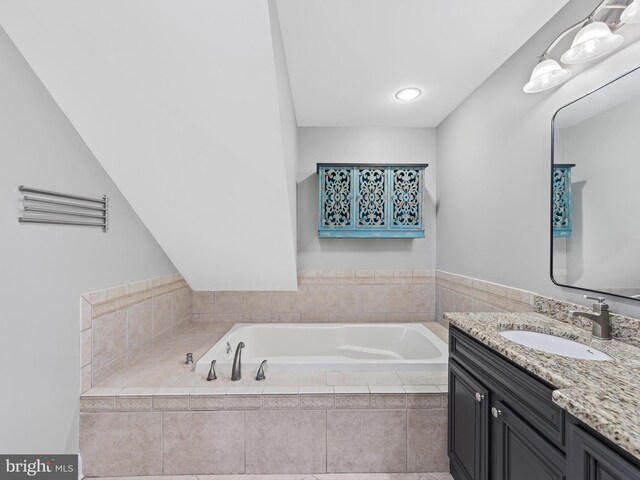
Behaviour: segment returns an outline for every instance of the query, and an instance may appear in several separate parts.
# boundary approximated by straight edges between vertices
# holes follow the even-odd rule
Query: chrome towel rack
[[[23,210],[26,214],[18,218],[19,223],[67,225],[100,227],[105,233],[108,229],[108,197],[104,194],[101,199],[57,192],[24,186],[20,186],[19,191],[23,193]],[[38,196],[27,195],[28,193],[38,195]]]

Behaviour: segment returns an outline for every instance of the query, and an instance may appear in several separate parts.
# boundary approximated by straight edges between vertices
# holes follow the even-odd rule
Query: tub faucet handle
[[[216,360],[214,360],[211,362],[211,366],[207,377],[207,381],[210,381],[218,379],[215,371],[215,368]]]
[[[193,364],[193,353],[187,353],[186,356],[186,360],[185,364],[189,365],[192,364]]]
[[[264,371],[264,367],[267,362],[266,358],[265,360],[262,361],[260,365],[256,375],[256,379],[257,381],[261,381],[266,379]]]

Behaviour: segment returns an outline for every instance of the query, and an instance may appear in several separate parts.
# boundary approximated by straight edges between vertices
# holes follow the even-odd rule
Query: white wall
[[[576,70],[574,78],[559,88],[545,93],[530,95],[522,93],[522,86],[526,83],[538,56],[562,30],[587,14],[595,2],[587,0],[573,0],[563,9],[447,118],[437,129],[438,171],[438,269],[530,290],[567,300],[588,303],[579,297],[583,293],[555,286],[549,279],[549,223],[550,127],[552,115],[558,108],[637,66],[640,58],[640,43],[629,41],[637,39],[640,28],[632,25],[624,26],[620,31],[627,39],[624,49],[603,60]],[[615,311],[637,315],[640,311],[635,301],[611,301]]]
[[[638,152],[640,152],[640,137],[637,132],[640,122],[640,99],[618,106],[568,128],[560,130],[557,134],[565,136],[565,163],[575,163],[572,173],[573,234],[566,239],[567,257],[567,277],[571,285],[598,287],[605,292],[611,288],[640,288],[640,218],[633,209],[640,203]],[[640,71],[636,75],[640,80]]]
[[[284,163],[286,172],[286,180],[289,197],[289,205],[294,243],[297,244],[297,219],[296,184],[298,161],[298,147],[297,140],[298,130],[287,65],[276,0],[269,0],[269,11],[276,80],[278,90],[279,112],[281,121]]]
[[[0,106],[0,259],[1,324],[0,333],[0,378],[3,384],[0,399],[0,451],[4,453],[73,453],[78,451],[79,373],[79,310],[81,293],[175,272],[174,267],[107,175],[3,30],[0,28]],[[59,191],[95,196],[108,194],[110,202],[110,231],[106,234],[98,229],[17,224],[21,203],[18,188],[21,184]]]
[[[284,138],[269,5],[267,1],[245,0],[226,1],[114,0],[103,2],[76,0],[0,0],[0,22],[77,131],[194,290],[291,290],[297,287],[296,250],[284,150],[290,142]]]
[[[306,270],[373,269],[435,269],[436,238],[435,231],[436,155],[435,128],[394,128],[374,127],[368,128],[306,127],[299,130],[298,205],[298,268]],[[319,239],[317,234],[318,216],[318,179],[316,172],[316,163],[358,163],[428,163],[429,167],[425,170],[426,188],[424,215],[426,239]]]

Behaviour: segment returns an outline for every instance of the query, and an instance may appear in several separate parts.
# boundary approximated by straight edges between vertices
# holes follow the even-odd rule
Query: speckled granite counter
[[[534,313],[448,313],[444,316],[450,323],[530,372],[547,381],[558,389],[553,392],[553,401],[562,408],[635,456],[640,458],[640,348],[617,341],[605,341],[592,338],[589,331]],[[589,345],[610,355],[615,360],[606,362],[573,359],[543,352],[520,345],[504,338],[497,332],[512,329],[536,331],[570,339]]]

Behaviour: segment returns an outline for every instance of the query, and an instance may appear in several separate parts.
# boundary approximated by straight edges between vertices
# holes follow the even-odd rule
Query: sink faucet
[[[234,360],[232,368],[232,372],[231,381],[237,381],[241,379],[241,351],[245,346],[244,342],[240,342],[237,347],[235,353]]]
[[[610,322],[609,307],[607,303],[605,303],[605,298],[601,297],[592,297],[587,295],[583,295],[583,298],[595,301],[592,307],[593,313],[589,312],[571,311],[568,312],[571,317],[583,317],[592,321],[592,336],[604,339],[612,339]]]

